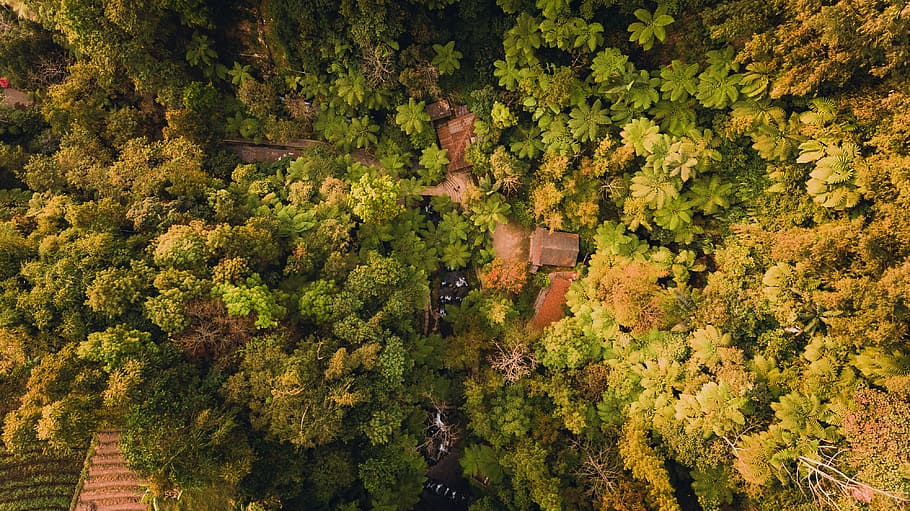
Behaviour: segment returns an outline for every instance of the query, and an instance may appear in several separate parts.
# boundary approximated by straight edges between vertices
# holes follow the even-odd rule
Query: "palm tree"
[[[194,32],[191,40],[187,47],[185,58],[191,66],[198,67],[205,69],[209,68],[217,58],[217,53],[212,47],[212,40],[207,36]]]
[[[656,224],[672,232],[676,231],[692,222],[692,202],[677,198],[666,201],[663,207],[657,209],[654,213],[654,219]]]
[[[601,100],[597,99],[590,107],[587,103],[583,103],[571,111],[568,125],[574,137],[581,142],[589,142],[597,139],[600,130],[600,126],[606,125],[610,123],[610,119],[602,105]]]
[[[679,60],[673,60],[670,65],[663,68],[659,74],[664,81],[661,85],[660,89],[664,98],[674,102],[686,99],[688,97],[695,94],[697,85],[695,77],[698,71],[698,64],[687,64]]]
[[[633,14],[639,21],[629,25],[628,30],[631,34],[629,40],[637,42],[641,45],[644,50],[650,50],[653,46],[655,39],[662,42],[666,37],[666,32],[664,27],[675,22],[675,19],[667,14],[667,5],[660,5],[653,14],[644,9],[636,9]]]
[[[249,71],[250,69],[250,65],[242,65],[238,62],[235,61],[232,69],[227,72],[231,77],[232,84],[236,86],[240,85],[245,81],[252,78],[252,77]]]
[[[449,270],[457,270],[466,266],[470,260],[471,256],[471,252],[466,244],[461,241],[457,241],[448,244],[442,249],[441,260]]]
[[[498,462],[499,458],[494,450],[490,447],[486,445],[479,445],[475,444],[466,447],[462,456],[459,461],[463,469],[464,474],[475,478],[484,485],[491,483],[495,484],[501,481],[503,477],[503,472]]]
[[[364,148],[376,144],[378,140],[377,134],[379,130],[379,126],[372,124],[367,116],[351,119],[345,140],[345,145],[349,150],[351,146],[358,148]]]
[[[529,65],[537,64],[538,60],[533,51],[541,46],[541,38],[540,25],[539,20],[522,11],[516,20],[516,25],[511,29],[507,31],[503,43],[507,58],[508,56],[519,57],[520,63],[525,63]]]
[[[720,209],[729,207],[729,201],[728,196],[732,187],[732,183],[725,183],[717,176],[711,176],[710,179],[701,178],[692,186],[691,191],[695,204],[706,214],[716,214]]]
[[[515,136],[512,140],[510,146],[510,150],[520,158],[529,159],[535,158],[543,149],[542,143],[539,138],[541,133],[540,129],[536,126],[532,126],[528,129],[519,127],[516,132]]]
[[[498,60],[494,62],[494,76],[499,78],[499,85],[505,87],[508,91],[513,91],[517,89],[517,84],[521,78],[521,74],[514,59],[507,56],[506,60]]]
[[[677,198],[679,194],[676,182],[664,173],[651,167],[646,167],[633,176],[630,188],[632,197],[644,199],[652,209],[662,209],[670,201]]]
[[[471,228],[465,217],[458,210],[452,210],[442,215],[442,220],[438,223],[437,234],[441,239],[447,240],[449,244],[459,241],[466,241]]]
[[[444,45],[436,44],[432,46],[437,55],[432,59],[432,63],[439,71],[441,75],[451,74],[460,68],[460,60],[463,54],[455,49],[455,41],[451,41]]]
[[[572,47],[576,48],[587,47],[589,51],[593,52],[599,45],[603,43],[603,35],[604,27],[599,23],[592,23],[588,24],[583,21],[579,20],[580,22],[577,26],[577,31],[575,40]]]
[[[737,100],[739,96],[739,91],[737,87],[740,83],[741,75],[737,74],[729,74],[725,71],[718,71],[714,68],[710,68],[699,75],[699,80],[696,97],[702,105],[708,108],[722,109],[726,107]]]
[[[661,122],[660,128],[669,134],[680,136],[685,134],[696,126],[696,114],[693,108],[695,101],[690,99],[685,101],[660,100],[647,112]]]
[[[395,121],[407,135],[418,134],[423,132],[430,121],[430,117],[426,110],[426,105],[424,101],[416,102],[413,98],[409,98],[407,103],[398,106]]]
[[[744,75],[741,82],[741,93],[750,98],[760,98],[765,94],[770,83],[771,68],[767,63],[753,62],[746,66],[747,71]]]
[[[628,57],[615,48],[605,48],[593,59],[591,67],[594,80],[598,83],[604,83],[622,75],[625,71]]]
[[[659,128],[649,119],[641,117],[626,124],[620,134],[624,144],[633,148],[638,156],[644,156],[651,152],[650,147],[659,139]]]
[[[440,149],[435,143],[433,145],[424,149],[421,156],[419,163],[426,168],[435,171],[442,172],[450,162],[447,156],[448,149]]]
[[[511,206],[507,203],[502,201],[502,196],[498,194],[490,195],[486,200],[477,201],[471,208],[473,215],[473,221],[475,225],[489,232],[495,230],[496,225],[500,223],[507,223],[506,215],[510,212]]]
[[[759,124],[750,135],[753,141],[753,147],[763,159],[785,161],[789,159],[791,154],[799,147],[803,139],[799,132],[798,122],[794,114],[789,121],[774,121],[768,124]]]
[[[335,91],[338,97],[342,99],[348,106],[355,107],[361,104],[364,100],[366,93],[366,83],[365,78],[360,73],[350,72],[337,78],[335,82]]]

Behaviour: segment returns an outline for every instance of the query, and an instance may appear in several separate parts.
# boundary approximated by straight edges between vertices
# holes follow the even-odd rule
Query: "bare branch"
[[[615,492],[615,482],[619,479],[622,472],[622,462],[615,452],[604,449],[593,450],[590,446],[574,440],[571,445],[582,454],[582,464],[576,471],[576,475],[586,483],[587,488],[586,493],[592,497],[599,497]]]
[[[454,408],[443,403],[438,403],[431,399],[433,408],[430,412],[430,416],[428,421],[427,436],[424,441],[417,448],[423,450],[427,456],[438,460],[449,453],[450,448],[455,444],[459,437],[460,432],[457,424],[453,422],[447,422],[447,418],[446,412]]]
[[[489,357],[490,364],[493,369],[501,373],[508,382],[513,383],[534,371],[537,367],[539,363],[527,344],[518,342],[510,348],[506,347],[499,343],[494,343],[497,351]]]
[[[820,505],[840,509],[835,497],[840,493],[863,503],[870,503],[874,496],[878,495],[900,504],[910,503],[910,498],[882,490],[854,479],[832,465],[841,451],[834,446],[821,446],[820,450],[823,455],[822,461],[805,456],[799,456],[797,460],[799,469],[805,472],[802,483],[800,479],[793,478],[802,490],[804,483]],[[834,454],[826,455],[822,453],[833,450]]]

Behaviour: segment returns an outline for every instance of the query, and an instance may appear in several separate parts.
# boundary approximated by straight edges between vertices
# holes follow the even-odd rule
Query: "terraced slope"
[[[24,454],[12,454],[0,447],[0,511],[68,511],[82,469],[83,455],[67,456],[50,456],[38,451]]]
[[[90,461],[90,467],[77,501],[75,511],[146,511],[147,505],[141,502],[143,480],[135,473],[129,470],[119,448],[119,433],[115,430],[103,430],[98,433],[98,441]]]

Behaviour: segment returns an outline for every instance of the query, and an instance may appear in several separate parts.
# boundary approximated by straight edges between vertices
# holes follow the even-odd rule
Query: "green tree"
[[[572,110],[570,114],[570,119],[568,123],[569,128],[576,139],[582,142],[591,142],[599,138],[600,126],[607,125],[611,122],[605,110],[601,105],[601,101],[598,99],[591,105],[583,103]]]
[[[435,143],[422,151],[419,163],[424,167],[435,173],[442,174],[445,169],[450,162],[448,158],[448,149],[440,149]]]
[[[397,106],[397,114],[394,121],[400,126],[405,133],[409,135],[422,133],[427,127],[430,120],[429,114],[426,111],[426,106],[424,101],[415,102],[413,98],[408,98],[408,103]]]
[[[455,49],[455,41],[450,41],[444,45],[434,44],[433,48],[435,55],[431,63],[439,69],[440,74],[444,75],[452,73],[460,68],[460,60],[463,54]]]
[[[497,101],[493,105],[491,113],[493,124],[494,127],[501,128],[507,128],[515,125],[518,121],[514,113],[507,106]]]
[[[668,8],[666,4],[662,4],[657,7],[653,14],[645,9],[636,9],[633,14],[639,21],[633,23],[629,25],[628,30],[631,33],[629,41],[638,42],[645,51],[650,50],[653,46],[655,39],[662,42],[666,39],[666,32],[665,27],[675,22],[675,19],[667,14]]]
[[[240,87],[243,83],[252,79],[250,72],[251,65],[243,65],[240,63],[235,61],[233,67],[227,72],[231,78],[231,81],[234,86]]]
[[[623,425],[619,446],[619,450],[626,468],[630,470],[635,478],[647,483],[652,505],[662,511],[676,511],[680,509],[662,459],[650,444],[645,434],[644,427],[640,419],[630,421]]]
[[[417,452],[412,438],[405,436],[400,438],[396,445],[386,447],[378,450],[368,459],[359,465],[359,474],[364,486],[371,497],[373,509],[394,510],[404,511],[412,508],[418,502],[424,479],[426,466],[422,458]]]
[[[325,362],[319,353],[321,345],[314,340],[303,343],[291,354],[286,351],[286,340],[279,335],[253,338],[244,349],[239,371],[224,383],[223,390],[229,401],[249,407],[251,426],[284,441],[307,448],[326,444],[337,438],[342,432],[341,424],[347,410],[363,398],[354,393],[343,390],[346,383],[342,380],[330,381],[323,376]]]
[[[486,231],[491,232],[495,229],[497,224],[508,222],[506,215],[510,212],[511,208],[510,204],[502,201],[502,196],[498,194],[494,194],[472,205],[471,210],[473,214],[473,221],[475,225]]]
[[[722,109],[728,106],[737,100],[739,96],[739,91],[737,87],[740,83],[741,75],[737,74],[729,74],[725,71],[718,71],[714,68],[710,68],[699,75],[698,87],[696,97],[702,105],[708,108]]]
[[[663,81],[660,88],[664,98],[674,102],[681,101],[696,94],[697,83],[695,78],[699,68],[698,64],[687,64],[679,60],[673,60],[670,64],[662,69],[660,74]]]
[[[481,444],[473,444],[465,447],[464,452],[459,461],[465,475],[473,477],[487,484],[497,484],[502,482],[504,475],[502,468],[499,463],[499,457],[494,449],[487,445]]]
[[[263,284],[259,274],[254,273],[243,283],[239,285],[227,282],[214,286],[212,290],[213,295],[221,299],[231,316],[247,316],[255,312],[256,316],[255,326],[260,329],[276,327],[287,311],[285,307],[280,303],[281,299],[280,294],[272,291]]]
[[[404,208],[398,203],[400,186],[389,176],[384,174],[376,175],[367,172],[351,185],[349,204],[354,214],[361,218],[364,222],[380,224],[390,221],[401,213]]]
[[[79,344],[77,351],[78,356],[83,359],[103,364],[104,371],[110,372],[118,368],[131,359],[154,355],[157,351],[157,347],[152,341],[149,333],[127,328],[126,325],[118,325],[105,331],[89,334],[87,340]]]
[[[5,446],[14,451],[27,451],[43,447],[65,452],[83,449],[103,417],[101,393],[104,387],[103,372],[77,356],[76,344],[69,344],[58,352],[44,356],[29,376],[25,392],[20,399],[17,407],[5,416],[3,428],[3,441]]]

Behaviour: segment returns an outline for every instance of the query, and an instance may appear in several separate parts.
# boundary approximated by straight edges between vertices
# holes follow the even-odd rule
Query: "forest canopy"
[[[177,1],[0,0],[0,270],[0,456],[79,460],[99,430],[118,430],[128,466],[148,482],[146,500],[157,509],[384,511],[426,509],[513,510],[901,510],[910,506],[910,77],[910,6],[898,0],[672,0],[363,0]],[[577,234],[578,258],[562,269],[506,253],[497,235],[536,230]],[[562,278],[568,291],[554,321],[542,326],[537,315]],[[38,475],[0,481],[0,488],[44,484]],[[469,121],[450,129],[446,116]]]

